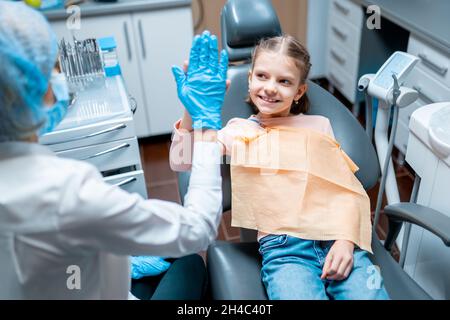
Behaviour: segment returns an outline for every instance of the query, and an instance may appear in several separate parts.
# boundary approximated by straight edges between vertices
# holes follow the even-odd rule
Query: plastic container
[[[62,0],[41,0],[40,10],[49,10],[53,9],[64,8],[64,1]]]
[[[120,65],[119,64],[116,49],[117,45],[116,44],[115,38],[111,36],[112,37],[108,37],[100,38],[97,40],[99,47],[101,51],[103,63],[105,74],[108,77],[118,75],[122,74],[121,73]]]

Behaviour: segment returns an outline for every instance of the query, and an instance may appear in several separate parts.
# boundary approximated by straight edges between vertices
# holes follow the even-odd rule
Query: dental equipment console
[[[418,92],[402,85],[409,74],[420,59],[406,52],[396,51],[390,57],[381,67],[376,74],[367,74],[362,76],[358,83],[358,90],[365,92],[366,100],[366,131],[370,138],[372,137],[372,97],[378,99],[378,106],[376,123],[375,128],[375,143],[380,165],[382,169],[382,177],[378,194],[373,227],[373,232],[375,232],[378,223],[384,190],[386,189],[386,195],[388,204],[399,203],[400,199],[391,157],[398,119],[398,108],[407,106],[414,102],[418,97]],[[390,136],[388,137],[389,122],[391,118],[391,110],[393,110],[392,125]]]
[[[398,103],[398,101],[394,102],[393,97],[395,86],[404,81],[419,59],[416,57],[404,52],[397,51],[385,62],[370,82],[368,88],[368,92],[371,96],[376,97],[385,101],[388,103]],[[409,105],[412,101],[406,104],[403,102],[401,106]],[[407,88],[401,88],[404,90]]]

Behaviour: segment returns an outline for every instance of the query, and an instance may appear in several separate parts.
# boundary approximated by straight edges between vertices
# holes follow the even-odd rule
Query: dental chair
[[[245,101],[248,91],[248,74],[252,49],[259,39],[281,34],[280,24],[270,1],[254,1],[228,0],[221,13],[222,47],[228,51],[230,63],[228,74],[231,84],[226,96],[223,107],[223,123],[234,117],[248,118],[252,113],[251,108]],[[241,242],[235,243],[217,241],[210,246],[207,252],[207,264],[211,298],[215,300],[266,300],[267,296],[260,276],[261,258],[258,251],[259,245],[256,239],[256,231],[241,229]],[[389,220],[389,232],[384,246],[373,232],[372,247],[374,253],[371,257],[372,262],[380,268],[386,288],[391,299],[427,299],[431,298],[400,266],[389,253],[403,222],[409,222],[421,226],[437,235],[449,246],[450,242],[449,229],[449,218],[428,208],[409,203],[401,203],[385,207],[384,212]],[[366,190],[372,188],[377,182],[380,176],[380,171],[375,150],[363,128],[346,107],[327,91],[309,80],[307,94],[311,104],[308,114],[323,115],[330,119],[336,139],[344,150],[360,168],[356,175]],[[231,190],[229,160],[222,165],[223,208],[224,212],[231,209]],[[178,172],[178,178],[180,195],[182,200],[186,192],[189,179],[189,172]]]

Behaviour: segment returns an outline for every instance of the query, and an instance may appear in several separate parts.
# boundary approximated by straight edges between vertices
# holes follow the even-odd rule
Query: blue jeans
[[[334,241],[322,241],[306,240],[286,235],[269,235],[260,239],[260,246],[259,251],[262,256],[262,265],[261,274],[269,299],[274,300],[325,300],[329,299],[342,300],[383,300],[390,299],[384,287],[379,270],[371,262],[366,251],[355,248],[353,269],[347,278],[341,281],[325,280],[320,279],[326,256]]]

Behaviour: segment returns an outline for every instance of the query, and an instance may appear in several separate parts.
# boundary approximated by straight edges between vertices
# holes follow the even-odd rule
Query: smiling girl
[[[388,299],[381,278],[376,288],[368,287],[369,270],[374,269],[366,251],[370,251],[370,205],[367,209],[368,198],[361,186],[357,186],[362,194],[351,208],[356,208],[349,219],[337,216],[340,212],[338,207],[335,216],[323,217],[321,212],[314,213],[312,202],[317,202],[320,197],[320,188],[304,188],[306,196],[290,187],[297,182],[307,185],[308,175],[300,176],[298,172],[290,174],[283,170],[269,177],[258,177],[246,164],[241,172],[235,162],[233,171],[233,154],[236,150],[236,141],[253,141],[273,129],[288,128],[287,134],[280,136],[279,144],[286,150],[292,149],[291,158],[297,150],[314,150],[310,145],[307,149],[300,141],[311,134],[311,141],[320,141],[317,145],[332,145],[326,152],[335,148],[333,131],[329,120],[322,116],[305,114],[309,107],[306,81],[311,66],[309,54],[302,44],[288,35],[261,40],[255,48],[248,77],[249,93],[247,100],[256,113],[247,119],[235,118],[230,120],[224,128],[217,133],[224,153],[232,156],[232,170],[233,192],[233,225],[258,230],[258,238],[262,260],[261,276],[270,299]],[[189,170],[190,164],[180,161],[180,145],[187,152],[185,142],[190,140],[192,126],[187,112],[176,124],[170,155],[171,166],[174,171]],[[353,183],[359,184],[352,171],[344,164],[343,171],[348,172]],[[253,211],[261,217],[245,217],[245,211]],[[356,241],[360,234],[364,234],[365,246]],[[303,204],[296,208],[296,198],[302,198]],[[284,158],[287,153],[280,153],[282,163]],[[291,141],[283,140],[283,136],[291,137]],[[244,200],[253,197],[261,201]],[[340,189],[337,193],[349,195]],[[343,221],[350,221],[345,227]],[[330,227],[333,220],[338,221]],[[259,207],[254,210],[255,202]],[[286,193],[292,198],[285,198]]]

